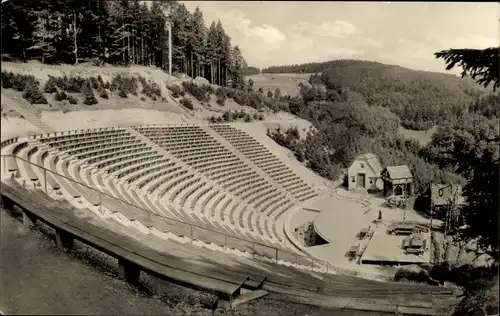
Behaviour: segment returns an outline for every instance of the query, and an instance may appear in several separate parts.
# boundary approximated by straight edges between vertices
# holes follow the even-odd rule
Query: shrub
[[[142,96],[140,98],[141,101],[146,101],[146,98]]]
[[[418,272],[409,270],[402,268],[397,271],[394,277],[395,282],[396,281],[400,281],[404,280],[413,281],[421,283],[429,283],[430,281],[429,277],[426,271],[422,270]]]
[[[184,98],[180,100],[180,103],[185,107],[191,110],[195,109],[194,108],[194,107],[191,100],[189,98],[185,97]]]
[[[95,77],[90,77],[89,79],[92,89],[97,90],[100,88],[100,84],[99,80]],[[102,78],[101,79],[102,81]]]
[[[248,114],[247,113],[244,119],[245,122],[251,122],[252,120],[251,116]]]
[[[110,87],[111,91],[117,91],[115,90],[123,91],[127,94],[130,94],[137,95],[137,91],[138,85],[137,80],[135,77],[131,76],[126,76],[118,74],[117,73],[112,79]]]
[[[65,94],[67,93],[63,91],[59,91],[55,94],[54,98],[56,101],[60,101],[67,100],[69,98],[67,94]]]
[[[167,87],[171,92],[172,90],[172,95],[174,98],[178,98],[180,96],[185,96],[185,91],[182,90],[180,86],[176,85],[171,85],[173,86]]]
[[[12,88],[18,91],[24,91],[28,85],[32,85],[38,87],[39,83],[34,76],[30,75],[25,75],[15,74],[11,72],[2,72],[1,80],[2,82],[2,87],[6,89]]]
[[[101,86],[101,88],[99,92],[99,96],[104,99],[109,99],[109,96],[107,91]]]
[[[201,86],[199,86],[192,82],[183,81],[182,84],[183,89],[189,93],[197,99],[198,101],[203,102],[207,102],[210,100],[208,95],[206,94],[211,92],[212,91],[213,93],[213,88],[210,86],[205,85]]]
[[[99,84],[99,86],[105,89],[109,89],[109,82],[104,82],[103,78],[99,75],[97,77],[97,81]]]
[[[27,100],[32,104],[48,104],[48,102],[43,93],[39,90],[38,86],[33,83],[35,82],[28,82],[27,85],[24,90],[23,97],[23,98]]]
[[[76,93],[81,93],[82,91],[83,85],[84,85],[86,81],[83,77],[79,76],[75,77],[69,77],[68,82],[66,87],[66,91]]]
[[[144,78],[143,77],[139,77],[139,81],[140,81],[143,88],[142,93],[154,100],[156,100],[156,97],[161,97],[161,90],[159,86],[153,81],[152,80],[148,81]]]
[[[93,105],[98,103],[98,102],[94,94],[90,81],[87,81],[83,84],[82,89],[83,103],[86,105]]]
[[[118,95],[123,98],[127,98],[128,97],[127,93],[123,90],[119,90],[119,91]]]
[[[1,74],[1,87],[7,89],[13,88],[13,79],[14,75],[12,72],[8,72],[2,71]]]
[[[57,92],[57,88],[56,81],[55,77],[51,76],[49,76],[49,78],[47,82],[45,84],[44,89],[45,93],[55,93]]]
[[[69,103],[74,105],[78,103],[78,101],[75,97],[71,96],[68,96],[68,99]]]

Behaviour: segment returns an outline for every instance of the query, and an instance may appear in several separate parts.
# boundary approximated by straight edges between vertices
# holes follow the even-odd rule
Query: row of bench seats
[[[242,131],[228,125],[220,124],[209,125],[215,131],[224,138],[251,161],[265,172],[281,186],[291,193],[294,197],[300,201],[305,201],[318,195],[311,186],[307,184],[294,172],[262,145],[249,135]]]
[[[205,183],[197,183],[200,179],[193,179],[189,181],[195,175],[185,175],[186,171],[167,163],[162,159],[145,161],[143,158],[137,158],[137,155],[131,156],[136,159],[131,162],[126,157],[113,155],[115,153],[120,154],[120,151],[112,151],[105,156],[100,156],[89,159],[86,155],[87,151],[94,148],[88,145],[87,137],[84,137],[83,150],[76,146],[70,149],[81,155],[85,162],[101,167],[105,166],[105,169],[109,175],[114,176],[119,179],[123,178],[126,183],[131,184],[137,189],[141,189],[151,183],[147,188],[148,194],[153,194],[155,190],[161,190],[158,194],[160,198],[167,195],[166,192],[171,191],[168,199],[172,200],[179,196],[182,191],[188,192],[180,198],[181,206],[185,204],[190,196],[196,191],[190,187],[198,189],[205,186]],[[115,131],[113,135],[103,133],[102,137],[92,135],[92,141],[101,141],[105,139],[109,142],[108,147],[116,145],[112,141],[120,141],[124,137],[132,138],[129,133],[122,131],[117,135],[119,131]],[[52,146],[54,147],[67,145],[68,139],[59,140]],[[174,178],[178,181],[170,182],[170,184],[162,189],[160,189],[160,185],[164,185]],[[186,132],[187,136],[195,134],[201,134],[195,130]],[[182,138],[183,134],[176,131],[175,138]],[[240,227],[245,227],[242,223],[244,218],[239,216]],[[73,135],[71,142],[78,136]],[[227,214],[223,215],[221,211],[221,217],[227,216]],[[153,154],[149,157],[158,157]],[[231,218],[232,225],[235,221]],[[170,166],[170,170],[165,168]],[[93,144],[94,147],[99,145]],[[249,237],[247,236],[238,236],[241,237]],[[234,213],[230,215],[238,215]]]
[[[167,127],[137,127],[136,130],[152,141],[208,178],[217,183],[225,189],[268,216],[281,207],[284,212],[293,204],[265,179],[260,176],[244,161],[240,159],[224,146],[207,133],[200,127],[191,127],[183,132]],[[230,211],[230,217],[236,213],[242,224],[244,221],[244,211],[252,211],[248,208],[239,211],[235,211],[236,204]],[[225,207],[232,202],[228,200],[222,207],[223,212],[227,213]],[[269,235],[281,240],[280,235],[269,232]],[[270,198],[275,198],[269,203],[263,203]],[[261,227],[267,232],[269,227]],[[272,232],[277,230],[271,227]],[[249,230],[254,231],[252,226]]]
[[[283,246],[282,230],[276,227],[276,219],[294,205],[280,190],[252,169],[247,162],[241,159],[197,125],[188,127],[163,127],[137,128],[135,129],[191,168],[172,161],[132,134],[126,129],[119,129],[41,138],[39,142],[53,149],[57,149],[58,157],[70,156],[78,159],[86,170],[97,170],[97,175],[90,172],[80,178],[87,184],[93,185],[91,178],[96,176],[102,182],[101,175],[110,183],[106,186],[118,188],[118,183],[126,183],[125,193],[112,192],[114,197],[121,198],[126,197],[132,202],[160,215],[187,214],[182,220],[191,221],[195,209],[203,215],[201,221],[211,229],[215,228],[213,222],[221,222],[225,233],[283,249],[288,249]],[[162,205],[155,207],[137,201],[142,192],[150,198],[159,199],[161,204],[172,203],[169,207]],[[97,204],[95,197],[90,196],[91,204]],[[233,194],[227,198],[225,190]],[[41,157],[45,159],[48,153],[44,152]],[[218,184],[218,188],[206,179]],[[55,163],[61,163],[57,157]],[[61,166],[67,169],[69,165]]]

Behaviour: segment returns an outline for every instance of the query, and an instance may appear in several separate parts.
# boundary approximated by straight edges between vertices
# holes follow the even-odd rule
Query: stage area
[[[405,255],[401,248],[405,236],[383,236],[392,224],[403,220],[424,223],[428,221],[412,210],[391,209],[383,206],[384,199],[372,196],[360,195],[338,188],[330,197],[316,201],[303,207],[310,209],[318,210],[319,213],[308,211],[297,212],[292,220],[294,228],[298,224],[305,225],[310,221],[314,221],[314,226],[317,233],[328,242],[327,244],[304,248],[307,252],[338,267],[373,274],[393,275],[397,266],[383,266],[371,264],[359,264],[359,259],[375,257],[386,258],[394,257],[406,260],[411,259],[419,263],[428,261],[429,255],[428,251],[421,256]],[[373,245],[369,238],[360,239],[358,235],[361,230],[369,228],[376,236],[381,233],[382,237],[375,237]],[[349,251],[352,247],[359,245],[359,254],[362,258],[349,259]],[[380,210],[382,214],[382,222],[376,224],[372,222],[378,217]]]
[[[406,254],[402,247],[405,236],[389,235],[383,232],[375,232],[361,257],[361,264],[417,264],[428,263],[430,254],[428,250],[420,255]],[[430,243],[429,234],[424,234],[425,238],[427,238],[427,245]]]

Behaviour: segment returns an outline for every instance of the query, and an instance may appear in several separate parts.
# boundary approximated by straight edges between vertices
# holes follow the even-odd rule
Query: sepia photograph
[[[94,0],[1,0],[0,283],[0,315],[203,315],[226,316],[280,315],[309,316],[499,316],[500,3],[494,2],[413,2]]]

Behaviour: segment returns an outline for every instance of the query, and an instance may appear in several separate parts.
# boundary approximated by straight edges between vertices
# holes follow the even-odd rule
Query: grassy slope
[[[0,213],[1,242],[0,247],[0,273],[2,280],[0,284],[0,310],[7,315],[19,314],[78,315],[86,314],[109,315],[214,315],[226,316],[237,315],[325,315],[355,316],[384,315],[380,313],[328,309],[285,301],[283,296],[271,294],[262,299],[238,306],[233,310],[212,310],[216,302],[214,296],[189,289],[142,274],[140,288],[135,288],[117,278],[117,266],[114,259],[78,242],[74,251],[67,254],[56,249],[53,230],[40,223],[30,230],[2,209]]]

